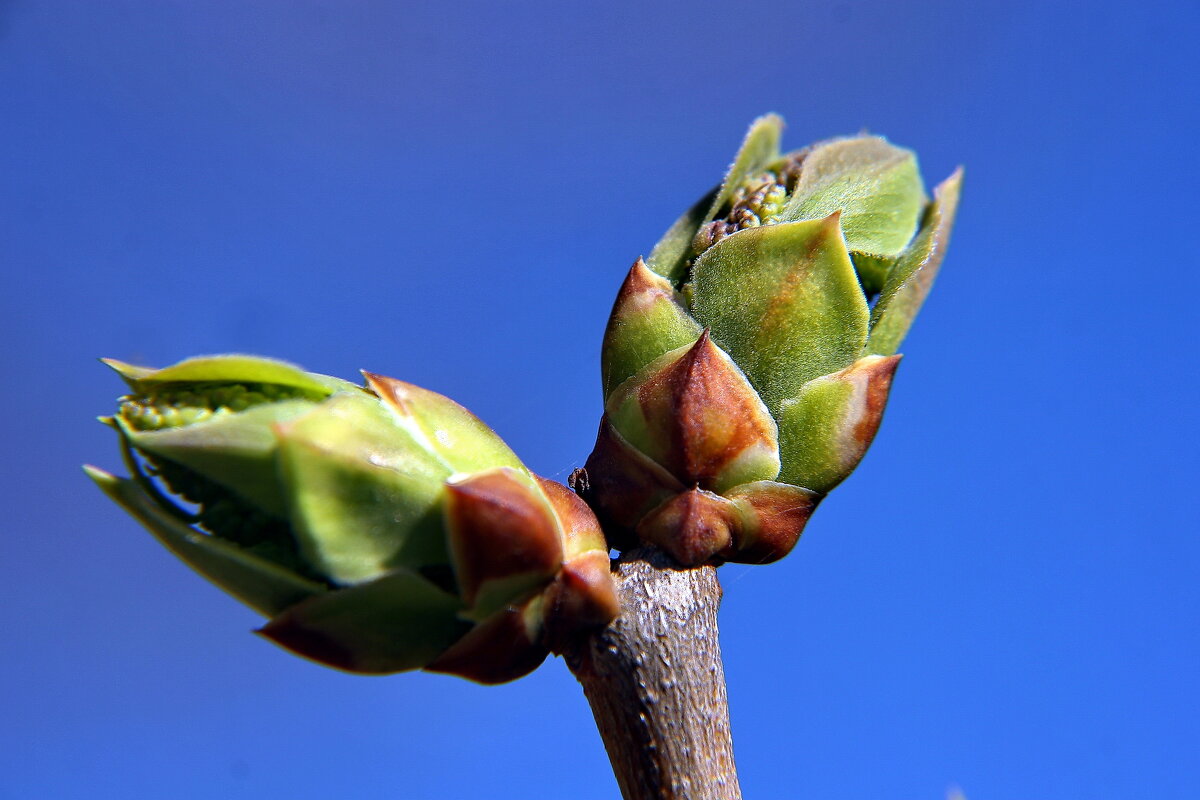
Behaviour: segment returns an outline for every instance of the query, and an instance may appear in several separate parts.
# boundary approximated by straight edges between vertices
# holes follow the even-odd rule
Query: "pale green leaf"
[[[871,315],[870,334],[865,353],[888,355],[896,353],[931,289],[947,250],[960,196],[962,173],[961,167],[935,189],[935,199],[928,209],[919,232],[910,247],[904,252],[891,272]]]
[[[118,477],[94,467],[84,466],[85,471],[106,494],[140,522],[165,546],[197,572],[238,599],[266,616],[273,616],[301,601],[327,593],[327,587],[302,577],[274,563],[251,554],[233,544],[203,533],[185,524],[178,516],[167,511],[136,480]]]
[[[784,399],[795,395],[808,380],[844,368],[857,357],[866,339],[869,311],[834,215],[826,219],[750,228],[727,237],[702,254],[694,268],[694,314],[701,324],[711,327],[713,340],[733,358],[772,410]]]
[[[448,563],[440,508],[444,483],[453,470],[412,438],[374,396],[340,394],[319,405],[313,412],[279,428],[279,464],[290,503],[290,517],[300,550],[307,560],[337,584],[352,584],[374,579],[400,565],[414,567]]]
[[[275,516],[286,517],[286,502],[282,494],[275,459],[277,439],[272,426],[298,417],[314,408],[311,400],[286,400],[253,407],[240,412],[222,411],[204,420],[183,426],[150,431],[138,431],[118,416],[114,422],[131,444],[142,452],[161,457],[184,466]]]
[[[820,219],[841,210],[841,223],[848,250],[853,254],[869,291],[878,291],[883,282],[881,270],[905,248],[913,237],[926,198],[915,155],[910,151],[891,145],[882,138],[865,136],[835,140],[816,146],[805,158],[800,180],[781,215],[780,221]],[[859,254],[868,257],[859,265]]]
[[[168,383],[260,383],[295,388],[319,397],[338,391],[357,389],[354,384],[332,377],[306,372],[292,364],[278,360],[239,354],[226,354],[191,358],[161,369],[138,367],[112,359],[101,359],[104,363],[112,368],[133,385]]]

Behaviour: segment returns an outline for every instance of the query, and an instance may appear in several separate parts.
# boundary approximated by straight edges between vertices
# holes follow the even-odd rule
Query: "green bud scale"
[[[926,195],[914,154],[873,135],[834,139],[785,155],[778,151],[783,122],[772,114],[755,121],[723,181],[675,223],[646,259],[636,261],[617,297],[604,337],[601,366],[606,409],[581,489],[604,521],[615,546],[629,547],[641,540],[657,544],[687,566],[720,559],[757,563],[778,559],[792,550],[816,504],[857,466],[878,430],[899,358],[896,352],[929,291],[945,253],[958,201],[961,170],[936,187],[932,202]]]
[[[493,431],[452,400],[404,382],[368,373],[363,387],[266,359],[244,356],[195,358],[158,371],[107,361],[131,387],[115,416],[104,420],[118,431],[132,477],[121,478],[90,466],[86,470],[102,489],[194,569],[270,619],[259,632],[285,648],[329,666],[360,673],[386,673],[422,668],[493,684],[520,677],[588,631],[606,625],[618,612],[605,538],[589,506],[565,487],[532,474]]]

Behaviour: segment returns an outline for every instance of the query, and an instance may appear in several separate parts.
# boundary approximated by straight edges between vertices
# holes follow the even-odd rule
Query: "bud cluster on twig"
[[[956,172],[927,199],[913,154],[872,135],[835,139],[793,153],[779,154],[780,119],[769,115],[755,122],[722,183],[676,222],[647,258],[636,261],[619,293],[605,333],[601,364],[606,406],[595,448],[586,464],[587,495],[615,545],[627,549],[641,540],[661,547],[686,566],[722,559],[761,564],[781,558],[793,548],[817,503],[856,467],[878,430],[899,358],[895,351],[928,293],[947,245],[962,176]]]
[[[191,567],[269,619],[259,633],[291,651],[339,669],[372,674],[426,668],[489,683],[516,679],[610,623],[619,613],[608,552],[651,543],[683,565],[776,561],[791,551],[818,502],[854,469],[877,433],[900,356],[896,352],[932,285],[949,241],[962,175],[957,171],[927,198],[913,153],[867,135],[825,141],[791,153],[780,153],[781,120],[771,114],[755,121],[723,181],[680,218],[645,259],[638,259],[621,287],[604,335],[601,366],[605,404],[596,445],[572,490],[532,474],[493,431],[452,400],[410,384],[366,372],[363,387],[269,359],[236,355],[195,358],[158,370],[108,361],[130,387],[116,414],[103,420],[117,430],[130,477],[86,468],[100,487]]]

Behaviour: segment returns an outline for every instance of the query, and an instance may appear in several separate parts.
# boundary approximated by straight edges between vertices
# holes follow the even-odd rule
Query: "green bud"
[[[703,227],[712,223],[719,213],[737,205],[734,195],[770,163],[777,160],[783,120],[775,115],[766,115],[754,121],[721,184],[706,195],[673,225],[655,247],[647,261],[652,270],[677,285],[685,280],[697,233]]]
[[[259,632],[279,645],[324,664],[353,672],[380,673],[426,668],[491,683],[518,678],[587,630],[608,623],[618,611],[603,534],[587,506],[564,487],[531,474],[496,434],[462,407],[438,394],[370,373],[365,387],[303,371],[282,362],[243,356],[215,356],[154,371],[109,361],[132,389],[109,422],[119,432],[132,478],[121,478],[90,466],[85,469],[103,490],[191,567],[270,619]]]
[[[606,522],[616,547],[650,540],[687,565],[726,559],[757,563],[779,559],[791,549],[820,499],[855,468],[879,428],[898,358],[895,353],[924,300],[944,255],[957,204],[961,172],[941,184],[929,204],[913,153],[872,135],[833,139],[784,155],[778,150],[783,121],[770,114],[755,121],[723,181],[677,221],[644,261],[638,260],[619,293],[606,331],[602,356],[605,411],[595,449],[587,461],[587,499]]]

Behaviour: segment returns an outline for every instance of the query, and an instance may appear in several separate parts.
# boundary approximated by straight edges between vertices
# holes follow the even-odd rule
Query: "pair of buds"
[[[86,468],[102,489],[194,569],[270,619],[260,633],[290,650],[336,668],[372,674],[424,668],[491,683],[517,678],[619,613],[608,551],[652,542],[685,566],[726,560],[766,563],[789,553],[818,502],[854,469],[878,430],[899,358],[897,349],[931,287],[945,251],[957,203],[960,174],[951,175],[927,200],[913,154],[869,135],[830,141],[784,155],[778,150],[782,121],[770,115],[755,122],[722,183],[680,218],[622,285],[605,334],[602,356],[605,411],[580,495],[531,473],[493,431],[448,397],[369,373],[363,386],[303,371],[283,362],[245,356],[198,357],[157,371],[109,361],[131,388],[116,415],[104,420],[118,431],[131,478]]]

